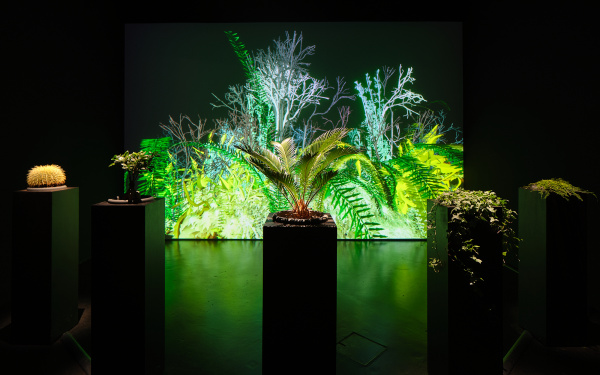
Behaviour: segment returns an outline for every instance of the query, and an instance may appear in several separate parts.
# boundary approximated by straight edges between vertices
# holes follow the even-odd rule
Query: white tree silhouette
[[[306,122],[310,123],[312,117],[325,115],[340,99],[355,97],[347,95],[343,79],[337,78],[337,92],[330,98],[325,95],[326,91],[333,88],[329,84],[326,78],[319,80],[309,75],[307,67],[311,65],[303,60],[308,56],[314,54],[315,46],[303,47],[303,38],[301,32],[298,36],[295,31],[291,37],[286,31],[286,39],[274,41],[275,45],[274,49],[260,50],[252,55],[253,69],[256,81],[260,86],[266,99],[272,107],[275,119],[277,138],[281,141],[285,136],[289,126],[298,120],[301,112],[309,106],[314,106],[314,110]],[[331,100],[326,111],[319,112],[317,108],[324,100]],[[249,84],[245,87],[250,91],[257,91]]]

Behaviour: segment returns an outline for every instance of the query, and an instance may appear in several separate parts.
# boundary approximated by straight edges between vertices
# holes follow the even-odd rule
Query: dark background
[[[365,88],[367,72],[373,80],[377,70],[384,66],[394,68],[396,72],[387,83],[387,95],[397,86],[399,63],[405,72],[412,66],[413,84],[406,84],[405,88],[423,95],[431,109],[436,111],[443,108],[447,116],[445,125],[461,126],[463,113],[462,24],[445,22],[250,22],[246,23],[171,23],[165,24],[129,23],[125,27],[125,147],[131,150],[139,149],[140,139],[164,136],[159,123],[168,124],[170,115],[178,121],[180,114],[189,115],[193,121],[207,119],[207,126],[214,127],[213,118],[226,118],[226,109],[213,109],[210,103],[219,103],[212,93],[223,99],[230,85],[246,84],[244,71],[225,34],[229,30],[237,33],[249,52],[274,47],[273,39],[285,40],[285,32],[303,34],[303,47],[315,45],[315,54],[305,58],[310,75],[318,79],[326,78],[335,88],[337,76],[344,78],[349,95],[357,94],[354,82],[359,81]],[[339,119],[336,107],[349,106],[352,110],[348,126],[356,127],[364,120],[364,111],[360,97],[355,100],[341,100],[326,117],[335,122]],[[404,109],[395,109],[395,116],[405,116]],[[414,121],[404,118],[403,128]],[[307,107],[302,113],[306,116],[313,110]],[[331,96],[335,90],[330,90],[325,93]],[[325,101],[320,109],[330,104]]]
[[[492,191],[509,200],[516,210],[518,187],[543,178],[562,177],[575,185],[600,193],[597,143],[599,42],[594,9],[569,5],[540,6],[518,2],[426,3],[420,5],[398,2],[283,2],[259,1],[240,4],[233,2],[156,5],[121,5],[85,3],[79,5],[23,3],[3,9],[3,120],[2,141],[5,145],[3,154],[2,192],[7,201],[0,215],[0,226],[3,238],[0,261],[9,262],[12,245],[11,195],[14,190],[24,189],[26,173],[35,164],[58,163],[67,171],[67,185],[80,187],[80,261],[90,258],[90,206],[116,194],[122,185],[122,171],[116,167],[108,168],[112,155],[125,151],[125,115],[124,33],[126,23],[195,22],[419,21],[463,22],[465,188]],[[161,112],[148,127],[167,120],[167,114]],[[415,71],[417,85],[426,77]],[[573,250],[565,249],[565,256],[578,256]],[[589,215],[597,228],[598,214]],[[114,223],[116,229],[126,227],[128,223]],[[589,267],[599,262],[596,254]],[[171,114],[186,110],[173,108]],[[0,277],[9,278],[5,271]]]

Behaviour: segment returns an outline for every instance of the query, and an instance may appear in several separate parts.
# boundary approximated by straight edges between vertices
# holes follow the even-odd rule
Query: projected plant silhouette
[[[365,140],[368,155],[379,161],[385,161],[393,158],[394,150],[400,147],[399,143],[403,138],[400,133],[400,128],[397,120],[394,116],[394,109],[403,109],[406,117],[416,112],[411,108],[425,100],[422,95],[413,92],[404,87],[415,81],[412,75],[412,68],[408,68],[405,74],[400,64],[398,71],[398,81],[396,87],[388,92],[387,88],[388,80],[394,75],[395,69],[383,67],[383,78],[380,77],[380,70],[377,70],[373,79],[366,73],[366,87],[356,80],[355,85],[364,108],[365,118],[362,124],[367,130]]]
[[[245,74],[245,82],[230,85],[222,97],[212,94],[218,102],[212,104],[214,109],[228,112],[225,117],[212,119],[212,126],[205,120],[192,121],[189,116],[169,117],[168,123],[159,124],[165,133],[165,138],[142,140],[141,149],[154,154],[153,167],[141,175],[139,189],[142,193],[165,197],[166,213],[166,232],[176,238],[262,238],[262,226],[268,213],[290,209],[304,216],[311,210],[330,212],[338,224],[338,238],[424,238],[426,234],[426,200],[461,187],[463,176],[460,128],[444,125],[445,112],[429,110],[426,98],[412,90],[415,82],[412,68],[394,70],[385,67],[372,77],[367,73],[365,83],[355,82],[355,89],[360,101],[354,101],[355,96],[347,92],[344,79],[337,77],[335,88],[325,79],[310,75],[308,58],[315,53],[315,46],[305,47],[302,34],[288,33],[265,50],[248,51],[235,32],[225,32],[226,37]],[[454,144],[444,144],[443,139],[454,131]],[[329,118],[334,113],[339,120]]]

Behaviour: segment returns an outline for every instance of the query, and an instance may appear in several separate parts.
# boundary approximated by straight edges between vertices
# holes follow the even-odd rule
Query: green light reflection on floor
[[[166,264],[166,374],[223,373],[257,375],[261,374],[262,284],[262,241],[167,241],[165,256]],[[401,370],[416,374],[425,374],[426,344],[426,241],[338,241],[337,342],[354,331],[387,347],[386,351],[367,367],[337,355],[338,374],[352,375]]]

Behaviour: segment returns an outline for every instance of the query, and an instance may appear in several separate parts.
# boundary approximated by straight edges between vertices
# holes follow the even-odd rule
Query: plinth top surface
[[[93,206],[114,207],[144,207],[151,204],[159,201],[164,198],[154,198],[153,200],[145,202],[128,204],[130,203],[110,203],[107,201],[100,202],[92,205]]]
[[[67,187],[60,189],[56,190],[40,191],[41,190],[35,191],[31,191],[26,189],[18,190],[14,191],[17,193],[28,193],[32,194],[43,193],[58,193],[62,191],[66,191],[75,189],[79,189],[79,187]]]

